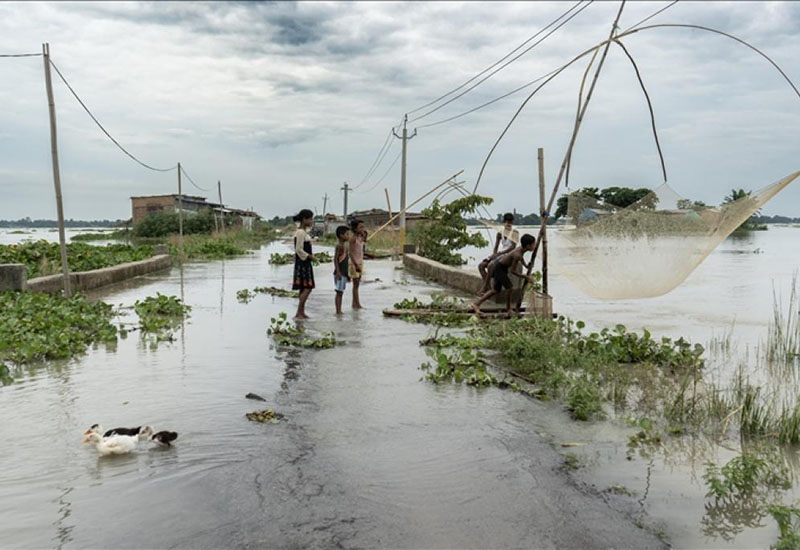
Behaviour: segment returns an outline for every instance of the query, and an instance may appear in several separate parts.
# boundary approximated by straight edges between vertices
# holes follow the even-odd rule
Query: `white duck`
[[[114,454],[126,454],[136,449],[140,437],[148,438],[153,432],[149,426],[145,426],[135,435],[115,435],[105,438],[99,433],[90,429],[83,442],[85,443],[92,442],[101,456],[106,456]]]

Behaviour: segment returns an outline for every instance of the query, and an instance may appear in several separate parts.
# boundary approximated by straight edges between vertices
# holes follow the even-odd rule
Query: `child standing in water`
[[[482,295],[477,301],[472,304],[472,308],[479,316],[481,313],[480,308],[481,304],[494,295],[507,289],[507,313],[511,314],[511,306],[512,284],[509,274],[532,281],[531,279],[517,270],[520,264],[524,265],[523,257],[525,253],[533,250],[536,239],[528,233],[521,237],[520,246],[512,251],[501,256],[494,262],[494,267],[492,275],[492,288]]]
[[[342,299],[345,291],[348,278],[349,268],[349,260],[348,245],[350,228],[346,226],[339,226],[336,230],[336,234],[338,241],[336,246],[333,260],[334,266],[334,278],[336,315],[342,315]]]
[[[353,284],[353,292],[352,309],[362,309],[359,296],[359,288],[364,269],[363,265],[365,244],[367,239],[367,235],[363,221],[359,220],[352,220],[350,224],[352,231],[352,235],[349,242],[349,254],[350,258],[349,273],[349,277]]]
[[[295,252],[295,263],[292,290],[299,290],[299,301],[295,319],[299,320],[308,318],[305,312],[305,304],[311,292],[315,287],[312,263],[314,259],[312,252],[311,238],[307,231],[313,224],[313,211],[304,208],[292,219],[299,224],[294,238]]]

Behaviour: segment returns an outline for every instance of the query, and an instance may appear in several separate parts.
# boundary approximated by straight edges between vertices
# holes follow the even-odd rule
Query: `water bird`
[[[113,435],[107,438],[103,438],[99,432],[89,431],[86,438],[82,439],[84,443],[94,443],[98,453],[102,456],[106,456],[114,454],[126,454],[132,452],[137,446],[140,435]]]
[[[105,438],[109,437],[113,435],[122,435],[131,436],[139,434],[142,426],[137,427],[133,428],[128,428],[120,427],[108,430],[104,434],[102,428],[99,424],[93,424],[89,429],[84,432],[85,436],[92,432],[100,434]]]
[[[151,436],[150,440],[161,446],[167,447],[171,446],[171,442],[177,439],[179,433],[172,431],[159,431]]]

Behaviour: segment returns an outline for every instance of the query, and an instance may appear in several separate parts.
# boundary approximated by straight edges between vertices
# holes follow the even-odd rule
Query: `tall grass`
[[[797,366],[800,361],[800,300],[798,296],[798,272],[794,271],[786,314],[780,299],[773,287],[773,318],[768,330],[766,357],[770,366],[787,367]]]

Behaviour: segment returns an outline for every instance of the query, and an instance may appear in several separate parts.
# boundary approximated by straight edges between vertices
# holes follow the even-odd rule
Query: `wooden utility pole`
[[[179,229],[180,243],[182,247],[183,241],[183,221],[182,198],[181,163],[179,161],[177,164],[178,188],[178,199]]]
[[[56,199],[59,237],[63,279],[64,294],[68,299],[71,295],[71,287],[67,256],[62,197],[57,145],[57,131],[55,110],[50,67],[50,60],[49,43],[42,44],[49,112],[53,176]]]
[[[326,214],[326,208],[329,196],[328,198],[328,196],[326,192],[323,198],[324,201],[323,206],[323,219]]]
[[[220,220],[221,232],[224,233],[225,229],[224,206],[222,200],[221,186],[221,182],[222,181],[218,180],[218,195],[220,207]]]
[[[538,169],[539,185],[540,207],[540,220],[542,236],[542,290],[543,294],[548,294],[548,260],[547,237],[546,228],[549,215],[545,200],[545,186],[543,148],[538,148]]]
[[[416,128],[411,136],[408,135],[407,128],[407,113],[404,117],[402,135],[400,137],[393,129],[392,132],[395,137],[402,140],[401,184],[400,207],[400,216],[399,221],[401,237],[401,242],[403,246],[405,245],[406,229],[406,184],[407,162],[407,142],[418,134]]]
[[[344,216],[345,220],[347,219],[348,209],[348,194],[352,189],[349,187],[347,182],[344,182],[344,186],[340,189],[345,192],[344,193]]]

